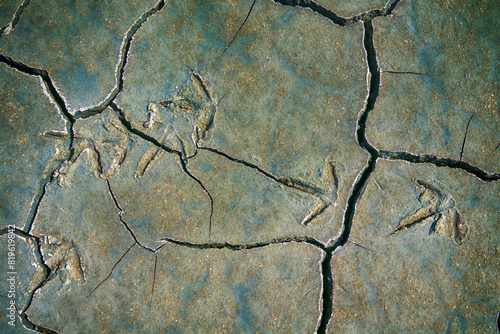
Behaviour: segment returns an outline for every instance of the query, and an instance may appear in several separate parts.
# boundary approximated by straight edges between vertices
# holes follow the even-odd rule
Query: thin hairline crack
[[[310,245],[324,252],[326,251],[326,246],[318,240],[311,237],[303,236],[290,236],[288,237],[282,237],[264,241],[258,241],[253,243],[243,244],[234,244],[223,242],[196,243],[192,242],[179,240],[169,237],[163,237],[158,240],[164,242],[154,249],[145,247],[136,241],[126,250],[112,267],[110,271],[103,280],[101,280],[95,288],[91,291],[90,295],[92,295],[111,275],[114,270],[136,244],[148,252],[153,253],[155,257],[152,282],[151,295],[151,299],[153,294],[156,275],[157,257],[160,250],[167,244],[200,250],[223,250],[238,251],[251,250],[276,245],[294,243],[302,243]]]
[[[185,160],[182,152],[168,147],[154,138],[139,130],[133,127],[131,123],[127,119],[125,114],[122,109],[117,106],[114,102],[110,102],[110,106],[117,114],[120,121],[125,128],[130,132],[150,143],[163,150],[169,153],[174,154],[178,156],[180,166],[183,172],[200,186],[209,199],[210,203],[209,226],[209,239],[211,236],[212,224],[212,220],[214,209],[214,200],[208,189],[206,187],[200,180],[192,174],[187,167],[187,161]]]
[[[308,237],[286,237],[248,244],[212,243],[192,243],[166,237],[159,239],[165,243],[155,248],[150,248],[141,244],[122,216],[124,212],[112,190],[109,180],[105,180],[107,187],[116,207],[119,211],[120,220],[135,241],[114,265],[108,276],[95,287],[91,294],[107,280],[116,267],[136,244],[147,251],[155,253],[154,272],[151,293],[153,295],[158,251],[167,244],[171,244],[194,249],[226,249],[235,251],[256,249],[276,244],[296,243],[307,243],[323,251],[325,255],[321,264],[323,284],[323,304],[317,333],[325,333],[330,320],[333,307],[332,295],[333,296],[331,259],[334,251],[348,243],[357,204],[362,196],[364,188],[375,169],[378,159],[406,161],[415,164],[432,164],[436,166],[460,169],[484,181],[493,181],[500,180],[500,173],[490,174],[477,167],[462,161],[462,156],[470,120],[467,124],[459,160],[455,160],[428,155],[417,155],[410,153],[379,150],[371,145],[366,138],[367,115],[374,109],[379,90],[381,77],[373,41],[373,18],[390,15],[400,1],[396,0],[388,1],[384,8],[371,10],[348,18],[342,17],[310,0],[272,0],[283,5],[307,8],[341,26],[346,26],[363,21],[364,33],[364,42],[369,75],[369,91],[364,108],[358,116],[356,135],[358,145],[370,154],[366,167],[360,173],[354,183],[348,199],[343,219],[343,229],[339,238],[330,247],[315,239]],[[167,1],[161,0],[133,24],[124,37],[115,74],[115,86],[105,100],[97,106],[81,111],[77,111],[74,117],[69,113],[64,100],[55,87],[47,71],[36,69],[14,61],[8,57],[0,55],[0,61],[23,73],[39,77],[45,84],[52,98],[66,119],[69,136],[68,143],[68,152],[66,158],[61,164],[70,160],[74,153],[73,146],[74,134],[73,125],[77,119],[92,117],[110,107],[118,114],[120,120],[127,130],[167,152],[178,155],[182,170],[202,188],[210,199],[211,205],[209,236],[211,229],[211,220],[213,213],[213,198],[200,180],[193,176],[187,167],[187,159],[183,158],[182,152],[168,147],[152,137],[134,128],[126,118],[124,112],[113,102],[123,88],[123,76],[133,37],[142,25],[153,15],[164,7]],[[42,182],[24,230],[16,229],[16,234],[29,238],[37,244],[35,251],[41,258],[41,266],[45,265],[40,248],[39,238],[32,236],[30,232],[48,183],[52,180],[52,174],[58,167]],[[209,151],[251,168],[279,183],[280,179],[257,166],[208,147],[197,147],[200,149]],[[53,331],[34,325],[27,319],[26,312],[33,298],[34,291],[22,313],[33,329],[43,333],[54,333]],[[256,0],[254,0],[245,20],[219,57],[228,49],[249,17]],[[384,73],[427,75],[422,73],[386,71]],[[25,0],[23,4],[29,4],[30,0]],[[0,235],[5,233],[0,229]]]

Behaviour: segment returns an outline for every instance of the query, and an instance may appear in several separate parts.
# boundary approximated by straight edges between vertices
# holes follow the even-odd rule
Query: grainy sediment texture
[[[499,218],[500,172],[500,118],[498,108],[499,9],[496,2],[381,0],[336,1],[332,0],[112,1],[19,0],[0,3],[0,123],[0,214],[2,333],[343,333],[496,333],[500,305]]]

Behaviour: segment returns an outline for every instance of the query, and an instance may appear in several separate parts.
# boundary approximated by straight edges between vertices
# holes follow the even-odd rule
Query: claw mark
[[[375,251],[369,248],[359,244],[358,243],[353,241],[349,241],[350,243],[367,251],[374,253],[376,253]]]
[[[150,168],[152,163],[160,156],[163,151],[161,147],[159,147],[152,145],[141,158],[138,164],[134,177],[137,178],[144,176]],[[170,130],[170,126],[167,126],[159,140],[162,143],[164,139],[167,134],[168,134]]]
[[[463,222],[458,212],[455,208],[451,208],[444,213],[436,223],[435,232],[444,236],[448,237],[452,240],[455,245],[460,245],[466,236],[468,232],[468,228]]]
[[[153,104],[150,103],[147,108],[148,112],[149,111],[148,115],[147,120],[143,122],[143,127],[148,129],[153,127],[155,123],[159,123],[155,121],[158,117],[159,112],[158,109],[157,105]]]
[[[398,226],[387,236],[390,236],[400,231],[405,230],[414,226],[424,224],[430,219],[434,219],[435,226],[431,227],[431,231],[450,238],[454,244],[459,245],[465,237],[468,231],[467,227],[462,221],[458,212],[455,208],[455,203],[453,199],[431,184],[430,182],[418,179],[411,180],[422,189],[422,193],[418,197],[419,201],[423,206],[410,215],[402,219]]]
[[[43,259],[46,266],[49,270],[48,276],[44,267],[40,266],[35,273],[29,285],[29,292],[32,292],[53,278],[59,273],[61,280],[65,283],[69,282],[67,279],[68,277],[77,281],[78,285],[83,284],[85,280],[81,264],[81,260],[75,246],[74,242],[63,237],[49,236],[42,236],[40,247]]]
[[[145,175],[156,158],[158,158],[162,151],[161,149],[155,146],[151,146],[141,158],[138,164],[137,169],[134,175],[134,178],[139,178]]]
[[[374,177],[373,180],[379,191],[383,191],[384,190],[383,188],[378,181],[378,179],[377,181]]]
[[[308,225],[311,221],[322,213],[327,208],[334,203],[337,198],[338,178],[337,178],[334,165],[330,158],[325,159],[326,165],[320,181],[322,183],[329,183],[326,189],[313,183],[290,176],[280,177],[274,175],[254,164],[241,159],[235,158],[223,152],[213,148],[207,147],[199,147],[200,150],[204,150],[216,154],[236,163],[241,164],[260,173],[270,179],[288,188],[296,190],[302,195],[312,198],[318,202],[316,204],[311,210],[301,221],[301,225]]]
[[[187,65],[186,65],[190,71],[191,73],[191,80],[194,84],[197,89],[198,89],[198,93],[204,97],[202,98],[207,98],[210,102],[212,101],[210,92],[209,91],[204,81],[201,77],[191,66]]]
[[[201,141],[208,139],[209,132],[213,126],[217,107],[222,99],[214,103],[211,93],[204,79],[191,67],[186,65],[190,72],[190,78],[188,83],[167,99],[158,102],[152,101],[147,108],[149,112],[148,119],[142,124],[146,128],[151,128],[154,123],[160,123],[167,124],[164,133],[173,129],[171,134],[167,138],[166,144],[170,146],[173,150],[180,152],[184,160],[194,157]],[[176,124],[176,118],[180,116],[188,122],[190,129],[185,126]],[[187,137],[184,135],[190,133]]]
[[[472,114],[467,123],[465,132],[463,140],[460,154],[459,161],[462,161],[462,158],[465,146],[467,136],[470,123],[475,114]]]
[[[324,181],[328,182],[328,187],[326,190],[315,185],[302,180],[290,178],[291,177],[278,178],[278,182],[283,184],[288,187],[296,189],[303,192],[304,194],[308,194],[317,201],[316,205],[311,210],[302,220],[301,224],[306,226],[319,215],[324,212],[325,209],[335,202],[337,198],[338,180],[335,172],[335,168],[332,161],[328,159],[325,159],[326,164],[323,176],[321,181]]]
[[[75,153],[61,164],[54,173],[54,177],[58,179],[58,184],[62,186],[70,182],[75,167],[75,163],[83,152],[87,152],[94,176],[98,178],[106,179],[112,175],[120,168],[126,157],[129,143],[129,136],[115,125],[107,126],[111,123],[102,124],[107,133],[98,138],[99,129],[92,128],[93,137],[76,134],[73,137],[73,149]],[[56,148],[59,147],[68,140],[69,136],[67,133],[59,131],[47,131],[42,134],[43,137],[52,139],[56,141]],[[62,159],[57,153],[52,160],[55,161]],[[62,149],[57,148],[57,151],[62,153]]]
[[[414,212],[412,215],[408,216],[402,220],[399,224],[388,236],[392,235],[400,231],[411,227],[415,224],[421,223],[424,220],[434,215],[438,212],[437,209],[437,198],[433,198],[433,200],[429,202],[423,207]]]
[[[125,252],[113,266],[108,275],[93,289],[89,295],[90,296],[109,278],[113,272],[113,271],[116,267],[123,259],[126,255],[136,244],[135,241]]]

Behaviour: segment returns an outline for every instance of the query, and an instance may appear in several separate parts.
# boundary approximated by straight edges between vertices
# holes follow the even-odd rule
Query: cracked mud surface
[[[335,333],[400,332],[495,333],[500,305],[499,239],[500,119],[498,112],[498,8],[492,0],[472,4],[457,0],[436,5],[430,1],[354,1],[347,4],[329,0],[181,1],[50,1],[27,0],[0,3],[1,146],[0,151],[2,282],[8,280],[7,249],[9,240],[16,240],[16,297],[9,297],[8,284],[3,282],[1,332],[82,333]],[[14,326],[8,324],[7,308],[12,299],[16,306]]]

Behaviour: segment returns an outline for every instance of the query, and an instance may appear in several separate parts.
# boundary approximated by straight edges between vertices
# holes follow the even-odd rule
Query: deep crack
[[[297,243],[306,243],[314,246],[322,250],[326,249],[325,245],[319,241],[311,237],[303,236],[292,236],[290,237],[285,237],[277,238],[266,241],[262,241],[253,243],[245,244],[217,243],[194,243],[186,241],[177,240],[172,238],[166,237],[161,238],[160,240],[173,244],[190,248],[197,249],[227,249],[236,251],[253,249],[266,247],[271,245],[278,244],[285,244],[294,242]],[[160,245],[158,249],[162,248],[165,245]]]
[[[168,0],[160,0],[155,6],[148,11],[142,14],[140,18],[132,25],[126,33],[123,39],[119,60],[116,66],[115,77],[115,86],[103,102],[96,106],[80,111],[75,112],[75,118],[86,118],[91,117],[100,113],[113,103],[117,95],[122,91],[124,83],[124,70],[128,60],[128,56],[133,38],[142,25],[152,16],[164,8]]]
[[[14,30],[20,20],[23,13],[26,8],[30,5],[31,1],[32,0],[24,0],[21,4],[17,9],[14,14],[10,22],[5,26],[1,28],[0,29],[0,38],[2,37],[1,35],[5,35],[10,33],[10,32]]]
[[[370,155],[367,163],[354,182],[345,207],[341,234],[330,247],[311,237],[303,236],[284,237],[247,244],[234,244],[223,242],[193,243],[166,237],[159,239],[165,243],[154,249],[141,244],[133,231],[123,218],[124,212],[113,191],[109,180],[105,180],[110,195],[119,213],[120,222],[128,231],[134,242],[112,267],[108,275],[91,291],[90,296],[111,276],[114,270],[135,245],[155,254],[151,290],[151,299],[154,293],[158,256],[157,252],[168,243],[193,249],[226,249],[234,251],[257,249],[277,244],[298,243],[309,244],[323,251],[324,255],[321,265],[322,285],[322,304],[317,333],[321,334],[326,333],[333,312],[333,285],[331,261],[333,254],[338,248],[346,245],[349,241],[357,205],[363,194],[364,189],[374,170],[378,159],[397,160],[418,164],[432,164],[438,167],[445,167],[463,170],[484,181],[493,181],[500,180],[500,173],[489,173],[462,160],[470,123],[474,114],[468,120],[458,160],[437,157],[432,155],[418,155],[406,152],[398,152],[379,150],[370,144],[366,137],[366,130],[369,113],[374,110],[381,82],[381,73],[417,75],[430,75],[425,73],[406,71],[381,71],[378,65],[373,38],[373,18],[391,15],[400,0],[389,0],[383,8],[370,10],[348,18],[344,18],[311,0],[272,0],[277,3],[288,6],[295,6],[309,9],[339,26],[346,26],[363,21],[364,33],[363,43],[368,69],[368,94],[364,108],[358,115],[356,134],[357,144]],[[13,60],[9,56],[0,55],[0,61],[25,74],[39,77],[43,82],[51,98],[67,121],[68,141],[68,151],[64,160],[57,160],[58,164],[39,183],[39,189],[33,200],[24,230],[16,229],[15,233],[32,241],[35,255],[44,272],[45,278],[30,294],[25,306],[20,313],[24,327],[43,333],[55,333],[54,331],[38,326],[30,321],[26,313],[32,302],[35,293],[46,284],[51,274],[51,270],[44,261],[39,238],[30,234],[34,222],[48,185],[54,178],[54,173],[66,162],[72,160],[74,153],[73,145],[75,136],[73,126],[76,119],[92,117],[110,107],[116,112],[120,121],[128,131],[166,152],[177,155],[182,171],[202,188],[210,200],[210,209],[208,235],[210,242],[212,229],[212,218],[214,211],[214,200],[206,187],[188,168],[188,160],[194,156],[198,149],[207,151],[251,169],[281,185],[308,192],[320,192],[321,189],[286,178],[276,176],[256,165],[213,148],[196,146],[196,152],[189,157],[181,150],[172,149],[156,139],[133,127],[127,119],[125,114],[114,101],[123,88],[124,82],[124,72],[134,36],[143,24],[153,15],[162,9],[168,1],[161,0],[152,8],[140,16],[124,35],[115,74],[115,86],[103,102],[96,106],[82,111],[77,111],[74,116],[69,112],[64,99],[57,89],[47,71],[34,68]],[[6,33],[14,28],[31,0],[25,0],[20,6],[8,26],[1,28],[0,33]],[[249,18],[256,2],[253,0],[244,20],[216,61],[221,57],[232,44]],[[207,88],[199,77],[206,94],[210,98]],[[0,235],[7,233],[5,228],[0,230]],[[370,250],[353,242],[352,243],[365,249]],[[101,165],[98,151],[98,163]],[[336,185],[338,180],[334,174]],[[198,75],[191,69],[194,76]]]
[[[15,61],[10,57],[0,54],[0,62],[2,62],[14,69],[22,73],[40,78],[47,89],[49,95],[67,121],[68,145],[68,151],[64,159],[58,160],[59,162],[56,167],[51,168],[50,172],[41,179],[39,183],[39,189],[33,200],[24,229],[28,234],[31,230],[46,191],[46,187],[54,179],[54,174],[66,161],[70,161],[74,154],[74,149],[73,147],[75,134],[74,133],[74,127],[75,119],[69,112],[63,98],[59,93],[52,80],[49,74],[46,70],[37,69],[20,62]],[[48,163],[55,163],[51,161]]]
[[[327,247],[325,259],[322,264],[323,290],[323,307],[317,334],[325,334],[332,314],[333,306],[333,288],[331,268],[331,258],[332,254],[338,247],[342,247],[348,242],[352,227],[357,203],[361,197],[365,186],[370,176],[373,172],[375,168],[378,155],[378,151],[372,146],[368,142],[366,138],[366,124],[369,113],[373,110],[378,96],[380,83],[380,71],[378,65],[373,39],[373,26],[371,21],[363,23],[364,31],[364,36],[363,43],[366,55],[369,77],[369,90],[364,109],[360,113],[358,117],[356,137],[359,146],[368,152],[370,156],[368,163],[355,182],[348,200],[344,214],[343,227],[342,233],[332,246]]]
[[[465,171],[482,180],[487,182],[500,180],[500,173],[488,173],[478,167],[463,161],[455,160],[447,158],[441,158],[431,155],[418,155],[407,152],[396,152],[381,150],[379,152],[380,158],[390,160],[398,160],[405,161],[416,164],[432,164],[438,167],[446,167],[454,169],[459,169]]]
[[[351,25],[361,21],[364,22],[369,22],[376,17],[382,17],[391,15],[393,10],[394,10],[400,1],[401,0],[389,0],[383,8],[369,10],[354,16],[347,18],[342,17],[312,0],[272,0],[272,1],[286,6],[290,6],[306,8],[326,18],[336,25],[343,26]]]
[[[47,334],[57,334],[57,332],[34,323],[30,320],[26,312],[31,305],[36,292],[40,290],[48,281],[51,274],[51,270],[45,263],[41,249],[41,242],[40,238],[30,234],[30,233],[16,227],[13,233],[24,239],[30,240],[35,257],[38,264],[42,269],[43,273],[43,279],[32,289],[28,293],[27,299],[21,311],[16,309],[18,315],[24,327],[37,332]],[[8,226],[0,229],[0,235],[8,234],[9,230]]]

